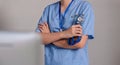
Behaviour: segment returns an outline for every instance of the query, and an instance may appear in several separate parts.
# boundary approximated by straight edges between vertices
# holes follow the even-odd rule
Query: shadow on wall
[[[115,61],[116,65],[119,65],[120,63],[120,53],[117,55],[116,55],[114,59],[117,60]]]

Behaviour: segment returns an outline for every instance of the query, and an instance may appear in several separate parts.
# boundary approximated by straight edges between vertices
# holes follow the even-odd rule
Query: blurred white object
[[[0,32],[0,65],[44,65],[44,46],[41,44],[40,35],[39,35],[36,33],[16,33],[4,32]]]

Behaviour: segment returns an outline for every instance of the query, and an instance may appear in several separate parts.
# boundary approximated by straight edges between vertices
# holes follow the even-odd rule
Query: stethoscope
[[[59,31],[63,31],[64,30],[63,23],[65,16],[73,2],[73,0],[72,0],[66,9],[63,15],[61,15],[61,3],[59,3],[59,24],[60,28]],[[78,24],[82,25],[83,23],[83,19],[84,15],[74,15],[76,16],[72,16],[74,23],[73,21],[72,25],[78,25]],[[75,41],[75,37],[70,38],[68,39],[68,43],[69,45],[73,45],[81,41],[81,35],[80,37],[79,35]]]
[[[81,25],[82,26],[84,20],[83,16],[84,18],[84,15],[77,15],[73,16],[74,21],[73,19],[74,23],[73,21],[72,25]],[[75,39],[76,37],[69,38],[68,41],[69,45],[73,45],[81,41],[82,36],[78,36],[76,40]]]

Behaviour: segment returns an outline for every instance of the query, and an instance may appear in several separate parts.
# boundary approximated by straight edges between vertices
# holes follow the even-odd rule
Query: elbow
[[[77,48],[80,49],[85,47],[81,45],[78,45]]]
[[[73,45],[78,49],[84,48],[84,46],[85,45],[81,44],[77,43],[79,44]]]
[[[45,41],[41,43],[44,45],[48,45],[49,43]]]
[[[49,43],[49,42],[43,39],[41,40],[43,41],[41,41],[43,45],[48,45]]]

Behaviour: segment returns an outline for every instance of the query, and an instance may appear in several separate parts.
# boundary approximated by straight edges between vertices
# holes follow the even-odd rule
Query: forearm
[[[45,24],[41,24],[40,23],[39,28],[41,31],[42,40],[44,44],[47,44],[52,43],[58,40],[65,38],[70,38],[74,36],[80,36],[81,34],[81,26],[79,25],[74,25],[67,30],[60,32],[50,33],[49,27],[48,27],[47,23],[43,23]]]
[[[76,49],[83,48],[85,45],[88,38],[88,36],[84,35],[83,34],[81,41],[72,46],[68,45],[67,39],[60,40],[53,43],[55,45],[62,48],[71,49]]]
[[[78,49],[78,47],[76,46],[72,46],[68,45],[67,40],[68,39],[61,39],[63,40],[59,40],[53,43],[55,46],[67,49]]]
[[[66,38],[66,35],[65,37],[64,32],[58,32],[54,33],[41,33],[42,41],[44,44],[49,44],[58,40],[63,39],[61,38]]]

